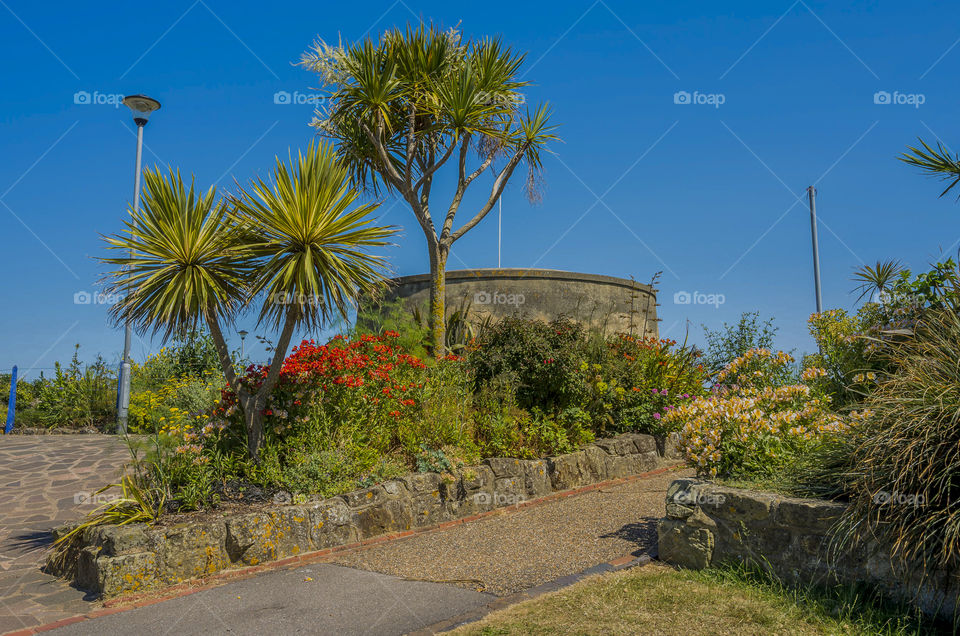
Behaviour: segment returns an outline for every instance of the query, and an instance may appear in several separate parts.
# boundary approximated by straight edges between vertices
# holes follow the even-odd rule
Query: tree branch
[[[381,160],[384,165],[385,175],[397,190],[405,194],[404,182],[402,177],[396,169],[392,162],[391,157],[383,143],[379,135],[374,135],[365,122],[359,122],[368,138],[379,155]],[[382,123],[378,128],[378,132],[382,132]]]
[[[449,159],[456,147],[456,143],[451,143],[445,152],[441,157],[440,160],[428,167],[423,173],[418,181],[413,187],[414,190],[419,190],[434,173]]]
[[[490,197],[478,213],[469,221],[449,237],[449,244],[451,245],[481,221],[492,208],[494,204],[501,195],[507,181],[527,150],[528,143],[523,143],[517,150],[513,156],[497,177],[493,185]]]
[[[404,173],[404,182],[409,189],[411,185],[411,167],[414,157],[414,150],[416,146],[415,137],[416,115],[415,106],[411,99],[409,103],[408,120],[406,159]]]
[[[465,168],[464,155],[461,154],[460,172],[458,188],[451,203],[446,216],[441,237],[445,238],[449,237],[457,213],[463,197],[468,186],[491,165],[496,155],[496,151],[491,151],[481,165],[472,173],[465,178]],[[456,238],[450,241],[451,245]]]

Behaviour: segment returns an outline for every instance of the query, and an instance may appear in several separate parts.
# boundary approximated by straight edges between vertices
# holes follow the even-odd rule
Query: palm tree
[[[520,79],[519,71],[525,56],[503,46],[499,40],[490,38],[464,42],[456,30],[443,31],[421,23],[417,28],[388,31],[377,41],[368,38],[351,46],[331,46],[319,40],[301,57],[300,65],[318,73],[329,94],[325,96],[325,110],[318,110],[313,125],[324,135],[335,141],[349,166],[354,183],[376,193],[383,191],[399,194],[410,207],[427,240],[431,277],[430,302],[428,317],[434,354],[440,356],[444,353],[446,308],[444,295],[446,263],[453,243],[483,220],[496,203],[517,166],[524,161],[528,169],[526,184],[528,199],[537,200],[542,168],[540,152],[554,139],[549,109],[546,105],[522,110],[523,94],[519,91],[530,83]],[[495,174],[489,195],[484,195],[468,220],[455,229],[454,222],[469,186],[488,169]],[[451,196],[435,213],[430,195],[439,169],[447,164],[452,169]]]
[[[370,225],[377,202],[352,207],[360,193],[349,185],[347,166],[339,161],[331,145],[312,145],[287,166],[278,159],[271,184],[260,179],[225,201],[216,202],[214,187],[202,194],[186,188],[178,170],[165,177],[158,171],[145,171],[142,210],[132,212],[124,233],[105,238],[109,248],[123,254],[101,260],[119,268],[107,274],[108,285],[123,299],[112,308],[112,317],[119,322],[129,320],[141,332],[163,333],[164,338],[194,329],[201,320],[209,327],[227,381],[243,411],[249,456],[257,462],[263,435],[263,413],[269,395],[277,381],[295,327],[317,328],[334,313],[344,316],[359,294],[370,294],[384,279],[385,264],[382,257],[368,253],[369,248],[383,246],[396,229]],[[242,383],[235,370],[222,331],[222,325],[232,323],[241,310],[262,299],[259,322],[281,331],[265,379],[255,388]]]
[[[872,297],[874,293],[882,295],[890,289],[894,280],[905,270],[900,260],[889,260],[887,261],[878,261],[874,267],[866,265],[856,269],[852,277],[853,281],[861,283],[853,289],[861,292],[857,302],[867,296]]]

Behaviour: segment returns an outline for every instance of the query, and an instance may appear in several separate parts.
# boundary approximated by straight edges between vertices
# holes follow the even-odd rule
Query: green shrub
[[[158,353],[149,355],[141,365],[134,364],[131,377],[131,386],[132,392],[152,390],[157,391],[172,379],[187,377],[222,376],[222,370],[212,337],[207,332],[192,331],[174,339],[171,345],[162,348]]]
[[[723,324],[722,328],[715,331],[703,326],[708,347],[704,354],[703,361],[710,374],[715,376],[733,361],[752,349],[772,349],[778,328],[774,326],[773,318],[761,322],[759,312],[744,312],[735,325]]]
[[[59,362],[55,363],[55,376],[40,384],[36,399],[36,411],[41,424],[50,427],[107,427],[116,419],[116,374],[99,355],[93,364],[83,365],[79,359],[79,345],[77,345],[70,363],[65,369]]]
[[[510,317],[488,328],[466,360],[473,371],[476,389],[500,375],[506,375],[514,381],[518,406],[526,410],[539,409],[546,413],[557,414],[570,407],[582,404],[585,396],[585,388],[580,373],[580,365],[584,357],[584,327],[565,318],[549,322],[533,321]]]
[[[807,356],[804,365],[823,368],[827,373],[822,380],[836,408],[852,407],[862,402],[876,384],[878,378],[882,376],[887,366],[872,343],[877,341],[869,335],[872,327],[876,325],[875,314],[876,305],[867,304],[854,317],[838,308],[809,316],[810,332],[818,346],[818,352]]]
[[[586,391],[583,409],[590,417],[594,430],[601,436],[626,432],[640,432],[661,436],[677,428],[663,417],[666,413],[703,392],[706,375],[703,365],[698,362],[699,352],[684,346],[678,347],[676,341],[667,339],[637,338],[624,334],[618,334],[607,339],[603,348],[601,362],[592,364],[581,362],[580,369]]]

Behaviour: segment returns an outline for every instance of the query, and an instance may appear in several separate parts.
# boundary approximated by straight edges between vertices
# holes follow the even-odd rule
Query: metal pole
[[[121,370],[118,412],[118,434],[127,434],[128,414],[130,395],[131,374],[130,353],[132,330],[131,324],[128,318],[125,327],[123,358]],[[135,186],[133,212],[139,212],[142,155],[143,133],[146,120],[136,120],[137,130]]]
[[[502,224],[502,198],[498,198],[499,213],[498,214],[498,268],[502,267],[501,266],[501,246]]]
[[[10,434],[14,428],[16,405],[16,393],[18,378],[18,368],[15,364],[12,368],[10,393],[9,397],[7,417],[4,432],[6,434]]]
[[[816,190],[812,185],[807,188],[809,202],[811,226],[813,257],[813,263],[815,287],[816,307],[817,313],[822,313],[822,305],[818,241],[815,200]]]
[[[245,336],[241,336],[241,358],[240,356],[241,361],[243,361],[245,357]]]

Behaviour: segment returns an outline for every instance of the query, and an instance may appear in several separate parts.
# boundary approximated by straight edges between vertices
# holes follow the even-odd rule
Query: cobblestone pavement
[[[95,502],[77,503],[79,497],[118,480],[123,465],[129,458],[129,450],[123,440],[113,436],[86,434],[82,435],[0,435],[0,633],[51,622],[90,610],[90,603],[83,600],[84,593],[53,577],[42,573],[39,568],[51,541],[50,529],[78,518],[97,506]]]

